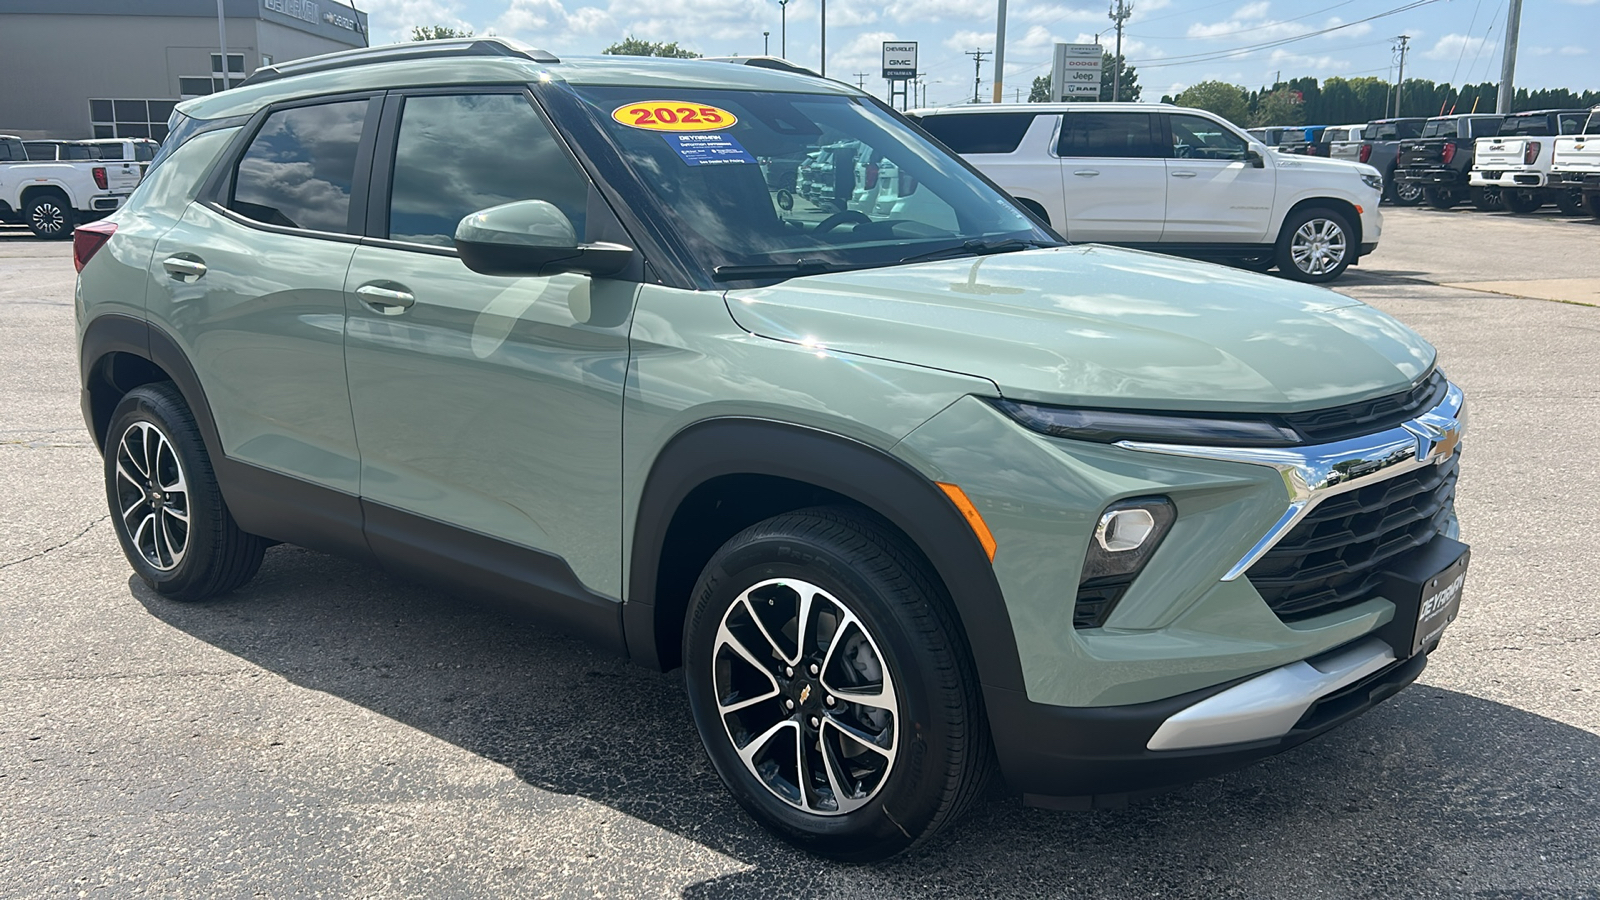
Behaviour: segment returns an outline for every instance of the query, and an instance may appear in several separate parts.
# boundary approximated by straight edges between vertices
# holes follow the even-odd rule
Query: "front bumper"
[[[1469,184],[1474,187],[1499,187],[1505,189],[1537,189],[1546,187],[1551,179],[1546,172],[1531,170],[1505,169],[1507,170],[1474,170],[1470,173]]]

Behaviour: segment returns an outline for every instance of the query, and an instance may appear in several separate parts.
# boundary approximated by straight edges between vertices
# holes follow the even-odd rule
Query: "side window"
[[[918,124],[953,151],[959,154],[1011,153],[1016,151],[1037,114],[1030,112],[932,115],[919,120]]]
[[[1245,160],[1248,144],[1231,130],[1212,120],[1198,116],[1174,114],[1169,117],[1172,141],[1172,157],[1182,159]]]
[[[269,115],[237,164],[229,208],[251,219],[279,226],[339,233],[350,233],[350,203],[359,144],[369,102],[364,99],[281,110]]]
[[[478,210],[518,200],[538,199],[552,203],[571,220],[580,239],[584,234],[588,183],[526,98],[518,93],[408,97],[402,113],[395,152],[387,236],[395,240],[451,247],[459,220]]]
[[[1130,158],[1159,158],[1164,155],[1154,137],[1153,116],[1145,113],[1084,113],[1070,112],[1065,115],[1057,150],[1061,157]]]

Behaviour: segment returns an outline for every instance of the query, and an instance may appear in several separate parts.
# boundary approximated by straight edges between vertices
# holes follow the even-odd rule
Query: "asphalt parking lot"
[[[1338,284],[1339,290],[1394,314],[1434,342],[1473,406],[1458,507],[1474,552],[1463,611],[1417,685],[1330,735],[1259,765],[1118,810],[1070,814],[1029,809],[996,795],[927,849],[875,867],[829,865],[770,839],[727,798],[696,741],[678,673],[653,674],[531,625],[351,563],[286,545],[271,550],[257,579],[223,601],[195,607],[165,601],[132,578],[106,519],[99,460],[79,415],[69,246],[0,230],[0,637],[0,896],[332,896],[879,897],[1600,898],[1600,468],[1593,459],[1593,425],[1600,415],[1600,221],[1390,209],[1381,248]]]

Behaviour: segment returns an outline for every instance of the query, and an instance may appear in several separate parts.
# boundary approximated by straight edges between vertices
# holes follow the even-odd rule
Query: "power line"
[[[1357,2],[1359,0],[1342,0],[1342,2],[1317,10],[1287,19],[1277,20],[1233,31],[1202,35],[1158,36],[1140,34],[1131,36],[1149,40],[1165,40],[1210,39],[1225,37],[1256,31],[1302,20]]]
[[[1191,64],[1238,56],[1265,49],[1270,49],[1335,32],[1372,21],[1405,12],[1436,3],[1441,0],[1415,0],[1409,3],[1368,17],[1286,38],[1224,50],[1174,57],[1157,57],[1150,61],[1144,60],[1134,61],[1145,68],[1157,68]]]
[[[1481,8],[1482,0],[1477,0],[1472,18],[1469,23],[1469,26],[1464,35],[1461,48],[1456,66],[1453,70],[1450,81],[1453,85],[1459,72],[1464,56],[1465,50],[1470,40],[1477,16]]]

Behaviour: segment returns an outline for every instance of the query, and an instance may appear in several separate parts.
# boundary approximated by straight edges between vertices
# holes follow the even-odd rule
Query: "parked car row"
[[[1532,212],[1550,203],[1569,215],[1600,213],[1600,113],[1600,108],[1527,111],[1510,115],[1474,113],[1382,119],[1356,126],[1251,129],[1251,134],[1289,154],[1326,155],[1336,159],[1353,159],[1375,167],[1384,177],[1384,199],[1403,206],[1425,203],[1446,210],[1467,201],[1482,211]]]
[[[75,224],[99,219],[121,207],[142,178],[159,145],[149,139],[106,139],[75,141],[24,141],[13,135],[0,135],[0,222],[26,224],[36,236],[46,239],[70,238]]]

